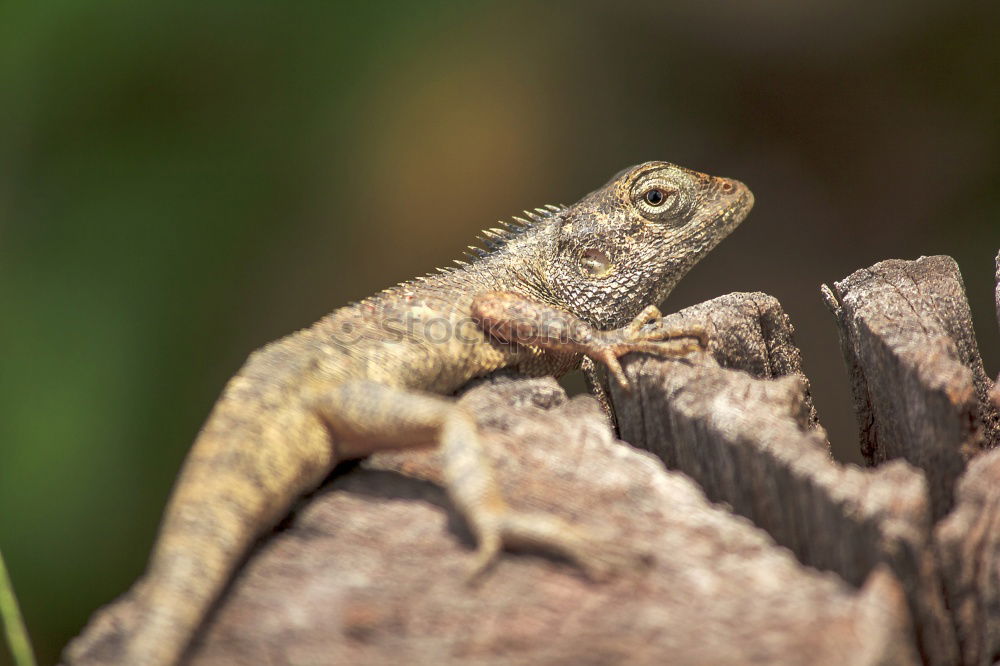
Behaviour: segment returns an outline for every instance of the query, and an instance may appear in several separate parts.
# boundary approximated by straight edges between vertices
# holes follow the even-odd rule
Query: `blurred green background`
[[[680,286],[667,304],[672,310],[737,289],[776,294],[792,317],[823,421],[842,460],[857,460],[855,424],[833,321],[821,303],[818,286],[883,258],[949,253],[962,265],[988,371],[995,375],[1000,358],[992,301],[993,257],[1000,246],[1000,51],[998,3],[702,2],[411,3],[0,2],[0,538],[41,663],[51,663],[94,608],[118,595],[141,572],[163,503],[184,453],[224,382],[254,347],[310,323],[334,307],[458,257],[477,230],[528,206],[573,201],[628,164],[662,158],[749,183],[759,201],[751,218]]]

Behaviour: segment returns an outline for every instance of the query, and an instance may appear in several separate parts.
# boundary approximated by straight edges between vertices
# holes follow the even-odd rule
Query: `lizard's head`
[[[562,212],[554,232],[558,235],[554,253],[549,264],[548,283],[560,301],[571,307],[575,314],[600,327],[621,326],[648,305],[661,302],[685,273],[739,224],[751,209],[754,199],[749,189],[738,181],[707,175],[664,162],[649,162],[624,170],[604,186]]]

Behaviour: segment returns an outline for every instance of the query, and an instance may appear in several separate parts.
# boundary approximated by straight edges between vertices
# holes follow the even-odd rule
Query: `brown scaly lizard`
[[[284,516],[298,497],[317,486],[338,462],[363,457],[383,449],[431,445],[441,446],[448,494],[469,525],[479,546],[470,570],[480,572],[506,547],[525,547],[566,557],[596,576],[621,563],[609,543],[551,515],[515,512],[503,500],[480,445],[474,416],[446,397],[473,378],[505,367],[532,376],[564,374],[585,360],[604,363],[613,378],[628,387],[617,357],[635,351],[678,357],[706,344],[703,329],[672,330],[652,323],[661,315],[656,308],[684,274],[743,220],[753,205],[753,194],[739,181],[713,177],[663,162],[650,162],[626,170],[572,206],[539,209],[513,224],[485,231],[471,261],[394,287],[334,312],[312,326],[257,350],[225,388],[193,446],[174,489],[146,573],[124,597],[100,612],[85,634],[71,643],[63,657],[70,664],[112,663],[139,666],[165,666],[179,662],[195,632],[256,539]],[[124,604],[136,620],[123,629],[112,618]]]

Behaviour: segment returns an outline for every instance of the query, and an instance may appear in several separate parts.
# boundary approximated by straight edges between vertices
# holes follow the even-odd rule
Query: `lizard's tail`
[[[319,484],[335,463],[325,427],[306,411],[257,412],[260,419],[253,423],[228,418],[226,402],[220,402],[191,450],[168,505],[146,574],[116,606],[131,606],[131,610],[117,612],[131,617],[109,623],[125,634],[110,642],[114,657],[109,653],[109,641],[100,637],[78,639],[65,654],[70,664],[119,663],[134,666],[172,666],[180,661],[201,624],[258,536],[284,514],[297,497]],[[246,415],[245,404],[239,412]]]

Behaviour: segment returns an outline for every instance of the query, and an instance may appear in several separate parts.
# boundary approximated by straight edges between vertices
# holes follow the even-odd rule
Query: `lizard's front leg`
[[[648,327],[644,326],[662,316],[656,306],[648,306],[625,327],[606,331],[598,329],[567,311],[526,298],[520,294],[499,291],[480,294],[472,301],[472,315],[490,335],[506,343],[529,345],[552,351],[566,353],[579,353],[606,365],[610,373],[623,388],[629,389],[628,381],[618,361],[619,356],[632,352],[642,352],[671,357],[683,356],[707,347],[707,334],[702,327],[673,328],[664,326]]]
[[[452,500],[470,526],[478,543],[477,555],[470,572],[473,577],[485,570],[497,557],[504,547],[526,548],[562,555],[577,563],[592,577],[600,578],[610,570],[636,563],[639,557],[557,517],[542,513],[514,511],[503,499],[491,465],[483,449],[474,417],[464,408],[453,401],[439,396],[393,388],[372,381],[358,380],[335,387],[313,402],[314,408],[330,429],[337,459],[351,459],[370,455],[380,450],[439,444],[442,450],[446,488]]]

